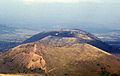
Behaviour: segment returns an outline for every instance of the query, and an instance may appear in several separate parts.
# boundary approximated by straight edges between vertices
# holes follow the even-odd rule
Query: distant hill
[[[18,29],[18,27],[14,27],[7,25],[0,24],[0,51],[4,51],[16,46],[17,45],[18,45],[25,40],[35,34],[36,34],[36,31],[31,30],[26,28],[19,27]]]
[[[107,43],[112,46],[120,49],[120,40],[119,42],[120,38],[120,30],[112,30],[107,32],[101,33],[94,33],[94,35],[95,35],[103,41]]]
[[[61,45],[67,44],[82,43],[87,43],[92,45],[103,50],[107,52],[114,53],[120,53],[120,50],[111,46],[106,43],[101,41],[100,39],[93,35],[89,33],[82,30],[76,29],[64,29],[60,30],[57,30],[45,32],[42,32],[33,36],[30,38],[29,38],[22,43],[27,43],[32,42],[39,41],[48,45],[48,44],[53,45],[54,45],[54,44],[59,46],[59,45],[63,44]]]
[[[5,25],[0,24],[0,34],[13,34],[14,33],[16,28],[14,27],[12,27]]]

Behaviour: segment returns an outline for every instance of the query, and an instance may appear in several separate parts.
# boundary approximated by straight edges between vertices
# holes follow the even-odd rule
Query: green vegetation
[[[109,74],[111,73],[105,70],[103,70],[102,72],[101,70],[100,76],[120,76],[120,75],[116,74],[117,73],[111,74]]]
[[[103,70],[102,72],[101,70],[100,76],[111,76],[111,74],[105,70]]]

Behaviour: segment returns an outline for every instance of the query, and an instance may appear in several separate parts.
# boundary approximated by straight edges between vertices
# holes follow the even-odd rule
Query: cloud
[[[41,3],[75,3],[88,2],[95,2],[99,3],[103,1],[99,0],[23,0],[24,3],[28,4]]]
[[[78,0],[81,2],[91,2],[100,3],[104,1],[105,0]]]
[[[79,0],[23,0],[24,3],[29,3],[27,4],[36,3],[79,3],[81,1]]]

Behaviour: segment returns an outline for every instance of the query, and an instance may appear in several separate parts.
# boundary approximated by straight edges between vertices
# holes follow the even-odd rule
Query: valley
[[[2,25],[1,23],[0,28],[0,51],[4,51],[9,49],[10,48],[14,47],[20,44],[25,40],[33,35],[37,33],[37,31],[36,31],[22,27],[23,28],[19,27],[14,27],[6,25]]]
[[[107,32],[101,33],[95,33],[93,34],[102,40],[102,41],[107,43],[112,46],[120,49],[120,30],[112,30]]]

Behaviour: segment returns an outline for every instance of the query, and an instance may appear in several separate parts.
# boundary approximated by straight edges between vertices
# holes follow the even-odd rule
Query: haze
[[[118,0],[0,0],[0,24],[4,24],[24,27],[22,26],[38,28],[37,27],[51,28],[49,27],[56,28],[75,28],[79,27],[80,28],[104,28],[108,28],[112,29],[114,25],[114,29],[116,29],[120,28],[120,1]]]

